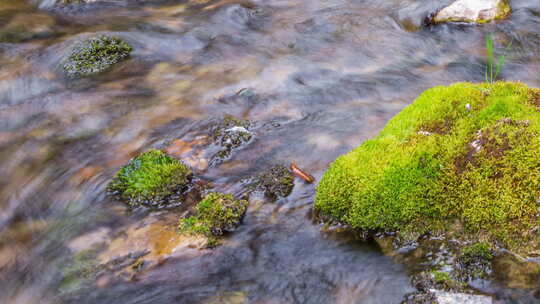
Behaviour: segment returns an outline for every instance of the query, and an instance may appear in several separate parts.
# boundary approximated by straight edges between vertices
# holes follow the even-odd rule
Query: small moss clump
[[[255,184],[256,188],[264,192],[265,196],[273,200],[287,196],[291,193],[294,186],[294,176],[290,170],[286,167],[282,165],[277,165],[272,167],[268,170],[259,175],[257,179]]]
[[[213,156],[211,163],[216,164],[230,157],[233,150],[249,142],[253,138],[252,134],[249,130],[252,125],[251,121],[239,119],[229,115],[226,115],[223,120],[212,127],[211,131],[211,135],[215,143],[222,148]]]
[[[117,194],[130,205],[135,206],[141,204],[149,206],[160,206],[169,204],[179,199],[179,195],[186,189],[190,181],[191,175],[189,168],[180,161],[173,158],[158,150],[150,150],[138,156],[132,160],[118,172],[108,188],[110,192]]]
[[[338,158],[326,172],[317,189],[316,208],[321,214],[364,231],[408,232],[424,233],[431,232],[448,234],[457,238],[485,239],[491,244],[502,244],[514,250],[525,251],[533,247],[538,237],[534,230],[540,223],[538,212],[540,201],[540,113],[536,102],[539,90],[517,83],[500,82],[493,84],[458,83],[447,87],[436,87],[426,91],[412,104],[392,119],[376,138],[367,141],[354,150]]]
[[[201,235],[208,237],[210,243],[216,244],[216,237],[220,236],[227,232],[235,230],[240,223],[247,209],[248,203],[246,200],[235,200],[232,195],[219,193],[209,193],[197,205],[194,211],[194,215],[184,218],[180,220],[179,229],[180,233],[188,234]]]
[[[132,51],[132,47],[126,42],[117,37],[103,36],[93,37],[78,44],[69,56],[63,63],[63,68],[68,77],[73,78],[92,76],[100,73],[108,69],[113,65],[127,58]]]
[[[460,285],[460,284],[453,279],[452,278],[449,273],[442,271],[432,271],[431,274],[432,274],[434,283],[438,285],[440,288],[448,290],[456,288]]]

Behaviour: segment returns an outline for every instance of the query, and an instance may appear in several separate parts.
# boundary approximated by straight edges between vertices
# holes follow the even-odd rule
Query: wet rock
[[[436,301],[440,304],[492,304],[493,302],[492,298],[487,296],[481,295],[476,295],[461,293],[457,293],[441,291],[434,291]]]
[[[208,245],[213,246],[217,244],[217,238],[227,232],[232,232],[239,226],[248,206],[248,201],[244,200],[235,200],[231,194],[211,193],[206,196],[197,205],[194,209],[194,215],[181,219],[179,226],[179,231],[183,234],[205,235],[209,241]]]
[[[98,36],[83,41],[76,45],[68,57],[63,60],[62,67],[66,75],[70,78],[76,78],[92,76],[103,72],[109,69],[114,65],[129,57],[132,48],[129,44],[117,37],[105,36]]]
[[[532,290],[538,289],[538,279],[540,276],[540,260],[538,257],[525,259],[509,252],[497,253],[497,257],[493,259],[493,275],[498,282],[504,282],[504,284],[510,288],[533,291]]]
[[[461,281],[468,282],[477,279],[488,279],[492,273],[492,261],[494,257],[494,253],[489,244],[480,242],[463,247],[456,261],[456,272]]]
[[[511,8],[508,0],[458,0],[439,11],[433,18],[434,23],[456,22],[479,23],[483,23],[506,18],[511,12]]]
[[[266,197],[272,200],[276,200],[287,196],[291,193],[294,186],[294,176],[292,172],[286,167],[282,165],[277,165],[272,167],[255,178],[254,182],[250,185],[254,190],[263,192]]]
[[[112,194],[117,196],[131,206],[143,205],[153,207],[175,206],[181,204],[183,194],[187,189],[190,183],[192,174],[189,168],[180,161],[169,156],[163,152],[158,150],[150,150],[136,157],[120,170],[108,186],[108,191]]]
[[[203,247],[206,242],[205,236],[185,235],[179,234],[177,230],[178,218],[178,214],[168,213],[152,213],[148,216],[116,232],[112,239],[108,239],[103,250],[98,253],[97,260],[99,264],[106,264],[120,257],[126,256],[134,252],[148,252],[144,257],[144,268],[148,269],[161,264],[166,260],[172,257],[180,255],[186,255],[199,254],[199,248]],[[131,272],[129,269],[123,271]],[[142,267],[136,267],[138,270]]]
[[[437,304],[437,300],[435,295],[431,292],[414,292],[416,293],[408,294],[405,298],[405,300],[400,304]]]
[[[407,296],[406,300],[403,301],[402,304],[492,304],[493,300],[491,297],[483,295],[479,295],[463,293],[450,292],[438,290],[433,289],[426,292],[415,293]]]
[[[438,237],[421,237],[416,247],[408,252],[401,251],[399,240],[395,240],[396,234],[378,237],[376,240],[384,253],[407,265],[415,265],[411,278],[411,284],[418,290],[405,296],[403,303],[413,304],[426,303],[470,303],[468,302],[458,302],[462,300],[479,301],[492,298],[477,295],[477,284],[482,282],[486,283],[494,279],[492,268],[492,260],[495,256],[494,251],[487,243],[480,242],[465,244]]]
[[[236,118],[232,116],[226,116],[223,120],[215,125],[211,129],[211,136],[216,144],[221,148],[211,159],[210,163],[214,165],[219,163],[227,159],[231,156],[233,150],[237,149],[246,144],[253,138],[253,134],[250,130],[253,124],[252,122]]]

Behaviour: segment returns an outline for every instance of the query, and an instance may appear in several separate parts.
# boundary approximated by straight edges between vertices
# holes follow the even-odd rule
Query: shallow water
[[[237,193],[244,191],[242,181],[275,164],[296,163],[319,179],[331,161],[373,135],[392,117],[428,87],[462,81],[484,81],[484,36],[492,32],[500,52],[509,42],[513,42],[501,77],[540,87],[540,0],[512,0],[513,13],[509,20],[481,26],[449,25],[422,28],[422,19],[448,1],[424,0],[378,0],[152,1],[105,1],[82,5],[53,6],[53,1],[2,0],[0,7],[0,182],[0,303],[397,303],[413,288],[408,284],[407,267],[385,256],[374,245],[356,242],[343,235],[323,232],[310,216],[315,187],[297,180],[292,195],[275,203],[253,202],[242,226],[215,250],[185,250],[133,279],[117,279],[67,294],[63,288],[66,264],[74,257],[73,241],[98,231],[100,241],[111,245],[124,231],[137,231],[146,219],[175,225],[181,211],[171,211],[174,216],[144,211],[128,212],[122,204],[105,195],[105,188],[113,173],[132,157],[151,147],[172,149],[193,167],[198,177],[215,190]],[[99,77],[75,81],[66,79],[57,66],[77,41],[97,33],[109,33],[123,38],[135,47],[131,58]],[[209,124],[227,113],[255,121],[254,140],[218,166],[210,166],[207,158],[212,149],[204,144]],[[509,303],[535,303],[534,291],[540,287],[531,282],[525,286],[494,286],[486,290]]]

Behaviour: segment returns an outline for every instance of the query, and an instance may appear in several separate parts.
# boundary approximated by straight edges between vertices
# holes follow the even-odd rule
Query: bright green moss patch
[[[209,242],[215,244],[216,240],[215,237],[220,236],[227,232],[235,230],[240,223],[247,209],[248,202],[244,200],[235,200],[232,195],[219,193],[210,193],[204,197],[202,201],[196,205],[194,215],[180,220],[179,229],[180,233],[200,235],[203,235],[209,238]]]
[[[73,78],[91,76],[102,72],[108,69],[113,65],[127,58],[133,49],[129,44],[117,37],[103,36],[98,36],[81,42],[77,45],[69,56],[63,62],[63,68],[68,77]]]
[[[173,158],[158,150],[150,150],[140,155],[133,159],[117,173],[114,179],[109,185],[109,190],[131,205],[137,205],[142,204],[152,206],[159,206],[168,204],[178,200],[179,196],[186,188],[190,182],[191,172],[188,167],[180,161]]]
[[[499,82],[494,84],[459,83],[448,87],[436,87],[426,91],[412,104],[392,119],[376,138],[367,141],[352,151],[339,157],[326,172],[318,187],[315,207],[321,214],[365,231],[436,232],[449,233],[458,238],[478,237],[516,249],[523,249],[524,243],[530,244],[538,237],[534,232],[539,223],[538,210],[540,203],[540,114],[537,104],[539,90],[529,88],[523,84]]]

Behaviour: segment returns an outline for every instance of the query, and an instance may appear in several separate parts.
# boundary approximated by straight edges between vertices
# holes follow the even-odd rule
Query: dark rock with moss
[[[469,282],[478,279],[490,279],[492,272],[492,261],[494,257],[494,251],[488,243],[483,242],[479,242],[463,247],[461,250],[456,261],[455,271],[455,275],[461,282]]]
[[[374,239],[379,246],[383,253],[408,266],[411,277],[411,284],[418,290],[405,296],[403,303],[440,303],[437,299],[441,296],[458,299],[468,297],[482,300],[486,298],[478,295],[478,287],[489,285],[489,281],[494,280],[492,268],[492,261],[495,257],[494,250],[485,242],[467,243],[455,240],[450,240],[435,236],[426,235],[418,238],[412,247],[407,239],[402,239],[399,234],[384,234],[380,233]]]
[[[426,269],[412,275],[411,282],[417,291],[407,295],[403,303],[411,304],[428,303],[491,303],[491,298],[483,295],[479,295],[475,288],[469,283],[475,280],[479,280],[493,279],[491,276],[491,260],[493,257],[491,249],[484,243],[477,243],[462,247],[457,246],[446,252],[447,254],[446,258],[440,259],[440,253],[436,252],[431,252],[427,254],[435,258],[435,263],[426,262],[422,263]],[[412,254],[421,254],[421,250]]]
[[[247,120],[239,119],[229,115],[226,115],[223,120],[216,124],[211,129],[211,136],[215,143],[221,148],[211,159],[211,164],[217,164],[229,158],[234,150],[248,143],[252,139],[253,135],[250,129],[252,127],[253,123]]]
[[[116,64],[129,57],[132,48],[128,43],[117,37],[106,36],[104,35],[85,40],[76,45],[69,56],[63,60],[62,65],[64,71],[69,78],[76,78],[92,76],[104,72]]]
[[[248,206],[248,201],[244,200],[235,200],[233,196],[229,194],[215,193],[208,193],[197,205],[194,209],[194,214],[180,220],[179,229],[180,233],[202,235],[208,238],[208,242],[210,246],[217,244],[217,238],[227,232],[232,232],[239,226]]]
[[[294,176],[292,172],[286,167],[282,165],[276,165],[267,170],[255,178],[251,186],[254,190],[263,192],[266,197],[274,200],[288,196],[292,192],[294,185]]]
[[[367,141],[354,150],[338,158],[324,175],[317,189],[315,208],[322,214],[356,229],[367,231],[392,231],[401,234],[442,234],[445,238],[466,241],[483,240],[493,247],[500,245],[519,253],[533,252],[539,248],[540,165],[540,110],[537,104],[539,91],[518,83],[499,82],[492,84],[459,83],[448,87],[435,87],[423,93],[415,102],[393,118],[376,138]]]
[[[163,152],[158,150],[150,150],[134,158],[118,172],[108,187],[109,192],[117,196],[128,204],[132,206],[144,205],[154,207],[174,206],[181,203],[182,194],[186,191],[192,178],[192,173],[188,167],[180,161],[169,156]]]

